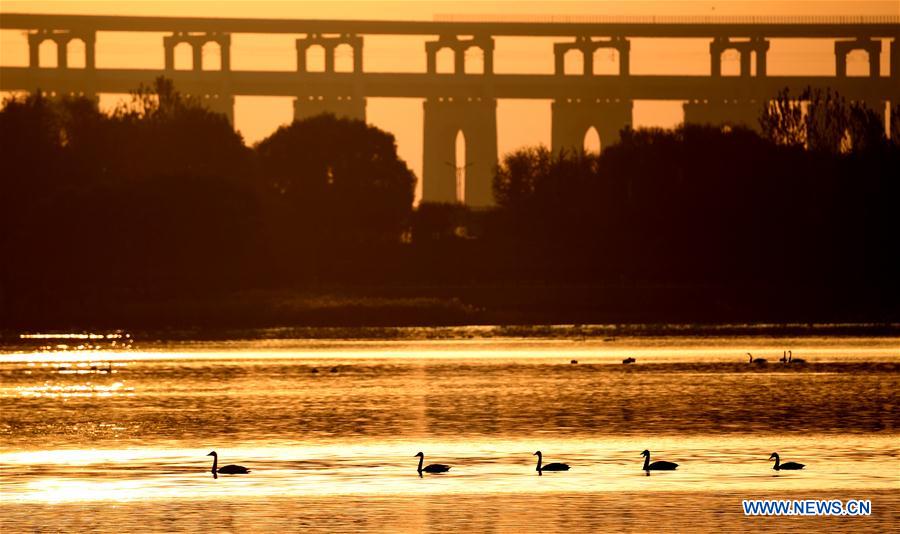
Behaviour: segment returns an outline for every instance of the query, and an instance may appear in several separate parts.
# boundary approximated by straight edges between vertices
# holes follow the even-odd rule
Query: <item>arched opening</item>
[[[619,72],[620,59],[618,50],[611,48],[601,48],[594,51],[593,56],[593,73],[597,75],[617,75]]]
[[[470,47],[464,51],[464,72],[467,74],[484,74],[484,51],[479,47]]]
[[[346,43],[344,43],[337,46],[334,50],[334,66],[335,72],[342,72],[346,73],[353,72],[354,56],[353,47]]]
[[[203,45],[201,51],[201,69],[207,71],[217,71],[222,69],[221,54],[221,48],[218,43],[210,41]]]
[[[734,49],[729,49],[722,52],[721,59],[721,76],[740,76],[740,53]]]
[[[599,154],[601,149],[601,142],[599,134],[595,127],[591,126],[586,132],[583,141],[583,150],[585,154]]]
[[[868,52],[864,50],[853,50],[846,56],[846,72],[847,76],[860,77],[865,77],[870,76],[870,60]]]
[[[183,42],[176,45],[173,52],[174,56],[174,70],[191,70],[193,67],[193,48],[189,43]]]
[[[571,49],[566,52],[564,56],[564,74],[569,75],[582,75],[584,72],[583,55],[581,51],[577,49]]]
[[[460,203],[465,203],[465,197],[466,169],[467,165],[466,156],[466,143],[463,131],[459,130],[455,138],[454,145],[454,162],[456,185],[456,201]]]
[[[39,46],[39,66],[43,68],[55,68],[58,66],[57,47],[56,42],[51,39],[45,39]]]
[[[80,39],[73,39],[68,42],[67,49],[67,64],[68,68],[82,69],[86,68],[86,47],[84,42]]]
[[[306,50],[306,68],[307,72],[324,72],[325,68],[325,48],[321,45],[311,45]]]
[[[455,55],[454,50],[446,47],[437,51],[435,59],[435,68],[437,73],[446,74],[450,74],[455,72]]]

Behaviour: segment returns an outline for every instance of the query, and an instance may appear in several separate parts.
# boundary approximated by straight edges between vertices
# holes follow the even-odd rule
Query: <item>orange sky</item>
[[[340,2],[236,1],[29,1],[3,0],[0,12],[132,15],[289,18],[331,18],[432,20],[437,15],[564,15],[900,15],[900,1],[811,1],[685,1],[549,2],[507,1],[479,2],[395,2],[373,1]],[[632,73],[704,74],[709,72],[708,43],[703,40],[642,40],[632,42]],[[368,122],[394,133],[402,156],[421,177],[422,125],[421,99],[369,99]],[[550,101],[501,100],[498,104],[498,140],[501,155],[522,145],[550,143]],[[163,68],[162,34],[132,34],[100,33],[97,42],[97,67]],[[769,74],[834,74],[833,45],[827,41],[773,40],[769,56]],[[258,36],[238,35],[232,41],[232,69],[294,70],[296,62],[292,35]],[[424,37],[366,37],[364,64],[367,71],[425,71]],[[249,144],[259,140],[292,119],[292,99],[279,97],[237,97],[234,122]],[[496,43],[495,72],[545,73],[553,70],[552,39],[534,38],[499,38]],[[682,120],[680,102],[637,101],[634,108],[635,126],[673,126]],[[27,43],[21,31],[0,30],[0,65],[27,65]],[[595,71],[613,70],[614,59],[597,57]],[[864,57],[850,57],[849,70],[864,68]],[[737,68],[737,58],[725,55],[723,69]],[[102,95],[101,106],[112,106],[120,96]],[[218,61],[216,51],[210,51],[203,61]],[[882,72],[887,72],[887,53],[882,56]]]

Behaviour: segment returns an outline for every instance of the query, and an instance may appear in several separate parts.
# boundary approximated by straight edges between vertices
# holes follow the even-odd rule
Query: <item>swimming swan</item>
[[[645,457],[643,468],[644,471],[659,470],[675,470],[679,465],[676,463],[665,461],[657,461],[650,464],[650,454],[649,450],[645,450],[640,454]]]
[[[770,457],[769,460],[775,459],[775,463],[773,469],[777,471],[782,470],[800,470],[804,468],[806,464],[802,464],[795,462],[787,462],[783,464],[780,463],[780,458],[777,452],[773,452]]]
[[[214,475],[218,474],[246,474],[250,472],[250,470],[243,466],[230,464],[217,469],[217,455],[216,451],[212,451],[206,456],[213,456],[213,463],[211,471]]]
[[[788,359],[787,363],[800,364],[805,364],[806,360],[799,358],[795,360],[792,357],[792,351],[788,350]]]
[[[424,456],[423,452],[419,452],[413,457],[419,457],[418,469],[417,470],[421,477],[422,472],[433,473],[443,473],[448,471],[452,468],[448,465],[444,464],[429,464],[423,468]]]
[[[632,357],[629,357],[622,360],[623,365],[624,364],[632,364],[636,362],[636,359]]]
[[[543,471],[566,471],[570,469],[570,465],[563,463],[551,463],[542,466],[542,455],[541,451],[537,451],[532,454],[538,456],[536,471],[540,473]]]
[[[748,352],[747,354],[749,358],[749,363],[751,364],[755,364],[759,365],[763,364],[767,364],[767,360],[763,358],[753,358],[752,354]]]

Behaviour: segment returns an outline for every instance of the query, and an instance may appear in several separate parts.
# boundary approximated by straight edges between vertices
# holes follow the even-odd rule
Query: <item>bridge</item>
[[[900,17],[790,18],[711,19],[699,20],[680,17],[639,19],[604,18],[558,21],[480,21],[458,20],[411,21],[301,20],[0,14],[0,29],[18,29],[28,32],[29,60],[28,67],[0,67],[0,91],[45,91],[48,95],[126,93],[162,75],[172,79],[181,91],[202,98],[210,108],[233,119],[234,96],[257,95],[294,97],[294,118],[304,118],[324,112],[365,120],[367,97],[424,98],[423,201],[454,202],[462,189],[466,205],[483,206],[492,204],[491,178],[497,159],[496,99],[552,99],[551,149],[581,148],[586,132],[593,127],[604,144],[615,143],[622,128],[631,125],[633,100],[683,100],[685,122],[755,125],[762,105],[785,86],[795,93],[808,86],[831,87],[849,99],[868,102],[878,109],[900,102]],[[710,75],[635,75],[630,72],[630,43],[637,38],[696,38],[709,40]],[[96,69],[96,33],[111,32],[163,32],[164,69]],[[829,39],[834,41],[835,76],[772,76],[767,73],[767,55],[771,38]],[[230,63],[232,34],[295,34],[296,71],[292,72],[233,70]],[[426,70],[420,73],[366,73],[363,64],[364,37],[368,35],[412,35],[425,37]],[[554,74],[501,74],[494,72],[495,37],[553,37]],[[601,75],[593,72],[594,53],[613,49],[618,57],[617,74]],[[466,170],[464,188],[457,181],[455,142],[459,131],[465,138],[467,159],[473,162]],[[847,76],[847,56],[856,49],[867,52],[869,76]],[[202,69],[202,48],[212,42],[220,47],[221,69],[213,71]],[[740,55],[740,69],[737,76],[723,76],[721,55],[731,49]],[[48,40],[57,47],[57,66],[51,69],[40,66],[39,47]],[[175,47],[185,43],[192,49],[193,64],[189,70],[175,70]],[[69,44],[78,39],[84,44],[84,68],[71,68],[67,63]],[[349,47],[353,57],[350,72],[340,72],[334,67],[337,47]],[[313,72],[307,63],[307,52],[316,46],[324,49],[324,70]],[[454,57],[452,73],[438,72],[437,54],[448,48]],[[483,58],[481,71],[472,73],[466,64],[466,50],[479,49]],[[566,54],[578,54],[583,61],[579,74],[566,72]],[[890,40],[890,72],[881,72],[882,41]]]

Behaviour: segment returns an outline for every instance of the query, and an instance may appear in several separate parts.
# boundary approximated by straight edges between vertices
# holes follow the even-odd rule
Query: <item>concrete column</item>
[[[493,40],[490,40],[489,43],[482,48],[483,55],[484,75],[493,74],[493,57],[494,49]]]
[[[360,37],[359,41],[352,46],[353,54],[353,72],[359,74],[363,74],[363,42]]]
[[[164,37],[164,67],[166,71],[170,71],[174,70],[174,49],[175,45],[173,37],[169,36]]]
[[[751,50],[748,48],[740,50],[740,76],[745,77],[749,77],[751,73]]]
[[[715,38],[709,45],[711,60],[711,76],[717,77],[721,75],[721,58],[724,42],[719,38]]]
[[[437,50],[434,43],[428,42],[426,44],[426,60],[427,66],[426,70],[428,74],[436,74],[436,60]]]
[[[62,36],[54,40],[57,46],[57,68],[67,68],[67,55],[68,37]]]
[[[836,77],[846,77],[847,54],[844,50],[835,50],[836,62]]]
[[[589,76],[593,75],[593,64],[595,48],[588,39],[588,41],[579,48],[581,49],[583,58],[583,73],[585,76]]]
[[[96,69],[96,49],[95,44],[96,34],[93,31],[84,37],[85,49],[85,69]]]
[[[881,64],[880,58],[882,49],[882,45],[880,40],[871,40],[867,47],[870,70],[870,77],[877,78],[881,76],[880,68]]]
[[[335,45],[332,43],[327,43],[323,42],[322,45],[324,49],[325,57],[325,69],[324,69],[326,73],[333,73],[335,69],[334,70],[335,58]]]
[[[619,76],[626,76],[630,75],[630,41],[626,39],[621,39],[617,47],[619,54]]]
[[[221,63],[221,71],[230,71],[230,35],[227,35],[219,40]]]
[[[554,71],[556,75],[564,75],[565,71],[564,58],[566,50],[558,44],[554,46],[554,66],[555,64]]]
[[[454,53],[454,74],[461,75],[465,73],[465,48],[459,45],[451,47]]]
[[[301,73],[305,73],[307,69],[306,66],[306,56],[307,46],[303,40],[297,39],[295,45],[296,43],[297,65],[297,71]]]
[[[40,48],[39,34],[32,33],[28,35],[29,57],[29,67],[34,68],[39,68],[39,46]]]
[[[896,37],[891,41],[890,48],[890,75],[891,77],[900,81],[900,37]]]
[[[754,40],[756,56],[756,77],[763,77],[767,76],[767,55],[770,44],[767,39],[761,38]]]
[[[198,40],[194,40],[196,41],[191,42],[193,61],[192,70],[197,71],[202,70],[202,50],[203,44]]]

